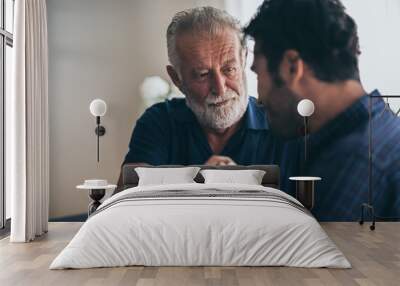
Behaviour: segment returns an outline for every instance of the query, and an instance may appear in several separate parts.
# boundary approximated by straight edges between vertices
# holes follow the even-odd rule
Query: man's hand
[[[219,166],[226,165],[238,165],[230,158],[225,156],[213,155],[205,162],[205,165]]]

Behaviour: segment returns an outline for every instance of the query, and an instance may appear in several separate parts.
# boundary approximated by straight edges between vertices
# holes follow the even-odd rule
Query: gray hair
[[[167,47],[169,60],[172,66],[179,70],[179,57],[176,50],[176,36],[181,33],[188,32],[206,32],[216,36],[222,29],[229,28],[236,32],[243,49],[245,46],[245,42],[239,21],[224,11],[216,8],[207,6],[208,7],[198,7],[189,9],[176,13],[173,18],[167,29]]]

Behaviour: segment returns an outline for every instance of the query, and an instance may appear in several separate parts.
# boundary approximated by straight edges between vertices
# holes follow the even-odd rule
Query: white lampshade
[[[107,110],[107,106],[105,102],[101,99],[94,99],[90,104],[90,111],[93,116],[104,116]]]
[[[308,117],[312,115],[313,114],[315,109],[314,104],[311,100],[307,99],[304,99],[300,101],[297,106],[297,110],[300,115],[304,117]]]
[[[146,78],[145,78],[140,87],[140,91],[143,98],[146,99],[153,99],[161,97],[165,97],[168,95],[170,88],[168,82],[157,76],[151,76]]]

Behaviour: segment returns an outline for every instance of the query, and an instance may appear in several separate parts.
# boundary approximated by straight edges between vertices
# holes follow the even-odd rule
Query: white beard
[[[192,100],[190,95],[186,95],[186,105],[190,108],[197,118],[201,125],[216,130],[223,130],[237,123],[242,117],[246,111],[248,103],[248,96],[245,90],[242,95],[240,95],[231,89],[227,89],[224,95],[216,97],[215,95],[209,94],[206,99],[204,105],[200,105],[193,100]],[[229,102],[220,106],[216,106],[215,103],[219,103],[228,100]]]

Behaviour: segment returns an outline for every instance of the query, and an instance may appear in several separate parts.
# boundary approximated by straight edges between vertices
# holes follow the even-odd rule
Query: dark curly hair
[[[309,65],[318,79],[327,82],[337,82],[352,79],[359,80],[358,59],[360,52],[357,30],[357,26],[353,19],[345,12],[345,8],[339,0],[265,0],[251,21],[244,29],[245,35],[250,36],[260,43],[261,52],[268,60],[268,68],[272,74],[277,74],[278,67],[286,50],[292,49],[297,51],[302,59]]]

